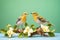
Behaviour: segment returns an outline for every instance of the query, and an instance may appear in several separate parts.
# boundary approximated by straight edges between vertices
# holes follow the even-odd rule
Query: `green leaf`
[[[14,29],[18,28],[17,27],[17,25],[14,25]]]
[[[48,34],[50,37],[54,37],[56,35],[52,32],[48,32]]]
[[[21,33],[17,36],[20,38],[23,37],[23,33]]]
[[[28,26],[28,23],[25,23],[25,27]]]
[[[52,26],[51,22],[50,24],[49,22],[48,26]]]
[[[33,30],[37,30],[36,29],[32,23],[31,27]]]
[[[5,32],[5,36],[8,36],[7,32],[6,34]]]
[[[33,24],[32,24],[31,27],[35,25]]]
[[[27,33],[23,35],[25,36],[23,37],[26,37],[27,39],[28,35]]]
[[[1,28],[0,32],[5,34],[7,31],[8,30],[2,29]]]
[[[51,32],[55,32],[55,29],[51,31]]]

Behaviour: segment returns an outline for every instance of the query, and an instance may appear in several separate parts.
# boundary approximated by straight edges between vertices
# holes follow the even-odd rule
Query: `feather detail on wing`
[[[43,22],[41,23],[50,22],[48,21],[42,17],[37,17],[39,21]]]
[[[16,22],[16,24],[22,19],[20,18],[18,18]]]

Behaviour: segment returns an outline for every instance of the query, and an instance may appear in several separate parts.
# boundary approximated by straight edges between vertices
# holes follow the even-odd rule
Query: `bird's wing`
[[[16,23],[18,23],[21,19],[21,17],[17,19]]]
[[[45,18],[44,20],[44,18],[40,16],[39,18],[39,16],[37,17],[39,21],[40,20],[42,22],[47,22]]]

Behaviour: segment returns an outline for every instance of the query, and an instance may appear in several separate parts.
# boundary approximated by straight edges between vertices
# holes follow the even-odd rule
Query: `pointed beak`
[[[30,14],[32,14],[31,12]]]

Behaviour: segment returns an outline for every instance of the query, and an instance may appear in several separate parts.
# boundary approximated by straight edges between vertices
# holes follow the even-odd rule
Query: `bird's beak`
[[[30,14],[32,14],[31,12]]]

